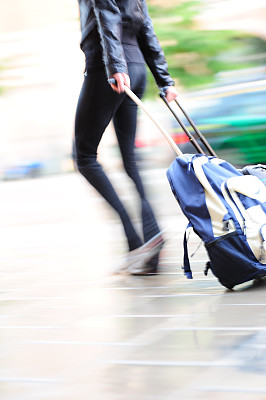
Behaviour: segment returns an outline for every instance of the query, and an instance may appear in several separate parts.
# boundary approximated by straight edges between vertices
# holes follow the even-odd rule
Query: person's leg
[[[160,232],[159,228],[152,209],[146,197],[144,189],[138,170],[136,162],[134,150],[135,148],[135,140],[137,117],[137,105],[127,95],[123,100],[114,115],[113,120],[122,156],[124,167],[128,175],[133,181],[135,184],[141,200],[141,210],[144,241],[148,241]],[[146,69],[144,65],[140,64],[129,64],[129,71],[131,82],[131,89],[140,99],[145,91],[146,77]]]
[[[94,188],[98,191],[120,216],[125,232],[130,250],[140,247],[142,243],[132,224],[128,214],[103,170],[101,165],[97,161],[97,149],[103,134],[112,117],[115,110],[125,95],[118,95],[112,90],[107,82],[104,70],[98,69],[88,73],[84,80],[77,107],[75,123],[75,141],[77,162],[77,166],[80,172]]]

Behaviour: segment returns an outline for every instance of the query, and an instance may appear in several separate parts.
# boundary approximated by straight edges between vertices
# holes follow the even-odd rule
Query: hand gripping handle
[[[183,154],[172,138],[165,130],[158,121],[156,121],[142,101],[126,86],[124,84],[124,90],[127,95],[144,111],[157,127],[165,138],[176,153],[179,156]],[[112,78],[107,81],[111,84],[115,84],[116,83],[115,79]]]

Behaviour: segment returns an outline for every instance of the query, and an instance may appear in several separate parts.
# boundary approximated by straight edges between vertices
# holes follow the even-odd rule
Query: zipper
[[[245,219],[242,214],[238,207],[232,199],[229,190],[226,185],[226,182],[223,182],[221,187],[223,195],[226,201],[230,206],[240,227],[243,232],[244,235],[246,235],[246,226]]]
[[[259,260],[262,264],[266,264],[266,224],[263,224],[260,229],[260,233],[262,241],[259,251]]]

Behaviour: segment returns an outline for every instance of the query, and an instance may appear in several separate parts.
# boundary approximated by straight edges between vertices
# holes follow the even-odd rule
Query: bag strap
[[[188,252],[188,248],[187,244],[188,240],[188,236],[187,235],[188,229],[192,227],[192,223],[191,225],[190,221],[186,228],[184,235],[183,244],[183,249],[184,253],[183,260],[183,265],[182,267],[184,271],[184,275],[188,278],[186,279],[193,279],[192,270],[191,272],[189,257]]]

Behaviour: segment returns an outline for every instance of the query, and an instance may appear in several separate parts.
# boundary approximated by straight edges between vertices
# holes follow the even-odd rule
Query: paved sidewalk
[[[144,175],[151,200],[168,239],[161,258],[160,274],[149,277],[112,277],[110,273],[126,250],[120,224],[116,217],[78,174],[71,174],[17,182],[1,182],[0,232],[1,236],[0,275],[0,396],[1,400],[171,400],[221,400],[266,400],[266,296],[265,285],[256,287],[251,284],[240,285],[234,292],[225,290],[211,274],[206,278],[202,273],[206,259],[205,249],[201,246],[192,260],[194,280],[185,280],[181,270],[182,254],[181,241],[186,222],[171,194],[163,171],[154,171]],[[134,217],[134,199],[131,194],[131,188],[122,175],[114,181],[120,182],[119,191]],[[193,236],[190,242],[191,252],[197,249],[200,240]]]

